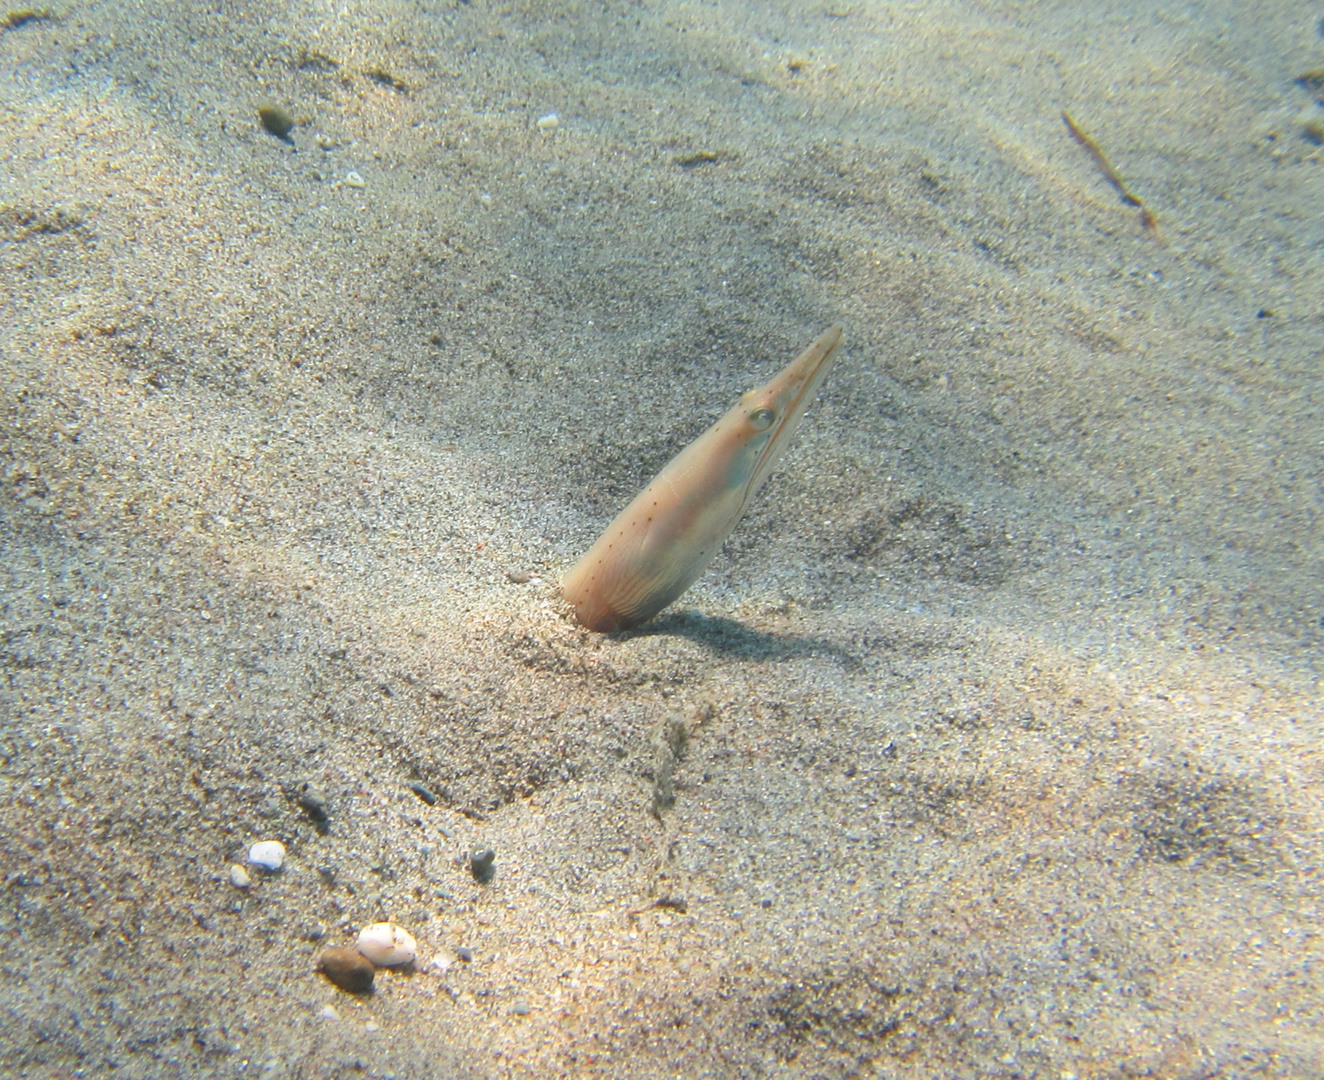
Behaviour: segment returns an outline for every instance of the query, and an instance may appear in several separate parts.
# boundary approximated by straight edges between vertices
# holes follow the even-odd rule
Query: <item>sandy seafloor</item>
[[[1317,1077],[1324,1074],[1321,753],[1324,155],[1301,126],[1312,95],[1295,77],[1324,65],[1318,10],[1295,2],[919,3],[133,3],[69,3],[0,33],[1,551],[0,1071],[22,1077]],[[644,632],[604,638],[574,625],[555,583],[624,502],[689,438],[838,319],[849,343],[783,464],[703,581]],[[312,972],[315,953],[386,917],[414,931],[422,958],[359,1001]],[[1062,124],[1064,107],[1099,143],[1160,224],[1149,233]],[[286,869],[237,890],[228,867],[266,837],[289,845]],[[255,107],[270,100],[299,120],[287,144],[258,127]],[[324,836],[294,800],[306,783],[322,791],[331,819]],[[477,885],[464,854],[484,844],[498,853],[495,881]],[[672,808],[655,801],[683,726]]]

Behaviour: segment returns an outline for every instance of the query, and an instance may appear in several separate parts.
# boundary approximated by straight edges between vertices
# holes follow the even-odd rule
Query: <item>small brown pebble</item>
[[[291,114],[278,106],[270,105],[263,105],[258,108],[258,115],[262,125],[267,131],[279,138],[286,139],[295,125],[295,120]]]
[[[343,991],[355,994],[365,994],[372,990],[375,972],[373,963],[356,950],[338,947],[332,947],[323,951],[318,958],[315,969]]]

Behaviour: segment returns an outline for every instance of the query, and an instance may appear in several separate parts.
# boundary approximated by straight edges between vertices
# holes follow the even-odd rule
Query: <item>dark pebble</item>
[[[486,884],[491,881],[495,874],[495,851],[489,848],[479,848],[472,851],[470,858],[470,868],[474,878],[480,883]]]
[[[259,118],[263,127],[269,132],[279,138],[286,139],[295,125],[294,119],[290,113],[278,106],[270,105],[265,105],[258,108]]]
[[[420,783],[409,783],[409,788],[414,794],[428,805],[435,805],[438,800],[437,795],[424,785]]]
[[[357,951],[348,948],[332,947],[323,951],[317,960],[316,969],[337,987],[349,993],[364,994],[371,991],[376,970],[369,960]]]
[[[455,948],[455,954],[458,959],[463,962],[468,963],[472,962],[473,958],[472,950],[467,947],[460,946]]]
[[[318,832],[323,835],[329,832],[330,824],[329,806],[323,793],[311,783],[303,785],[301,792],[296,796],[296,803],[305,813],[313,823]]]

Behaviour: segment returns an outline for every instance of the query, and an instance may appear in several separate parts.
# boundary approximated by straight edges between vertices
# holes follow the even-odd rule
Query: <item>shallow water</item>
[[[3,375],[0,924],[6,943],[0,1061],[14,1075],[515,1076],[1312,1076],[1324,1069],[1319,998],[1321,569],[1321,149],[1304,130],[1324,38],[1295,5],[1053,5],[270,5],[253,9],[114,3],[63,7],[0,32],[0,371]],[[554,586],[620,507],[686,442],[835,320],[847,326],[847,349],[774,477],[702,581],[641,633],[603,638],[575,627]],[[372,997],[350,998],[313,971],[316,953],[385,918],[419,938],[418,970],[379,973]],[[286,867],[237,890],[229,871],[262,838],[286,843]],[[1149,230],[1062,121],[1066,109],[1158,221]],[[270,102],[297,119],[287,142],[261,129],[256,109]],[[467,869],[473,847],[496,851],[496,877],[481,885]],[[297,801],[311,783],[329,808],[325,834]]]

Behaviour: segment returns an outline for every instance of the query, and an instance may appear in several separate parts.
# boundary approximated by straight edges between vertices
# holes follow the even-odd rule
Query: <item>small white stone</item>
[[[335,1008],[328,1004],[323,1007],[318,1013],[318,1017],[325,1020],[335,1021],[340,1019],[339,1014]]]
[[[351,188],[360,189],[366,188],[366,182],[362,176],[356,171],[351,170],[346,175],[344,181],[345,185]]]
[[[547,134],[554,132],[558,128],[559,122],[559,118],[555,112],[551,112],[538,118],[536,125],[539,130]]]
[[[417,943],[409,932],[391,922],[379,922],[364,928],[358,936],[356,944],[358,951],[374,964],[383,967],[401,966],[410,963],[417,957]]]
[[[269,871],[274,872],[280,870],[285,860],[286,849],[280,841],[270,840],[255,843],[250,848],[248,854],[248,863],[260,866]]]
[[[229,879],[231,884],[235,887],[241,889],[246,889],[250,887],[252,883],[252,877],[245,868],[238,864],[232,864],[229,869]]]
[[[380,1027],[375,1021],[367,1021],[364,1026],[364,1030],[369,1033],[380,1031]]]

